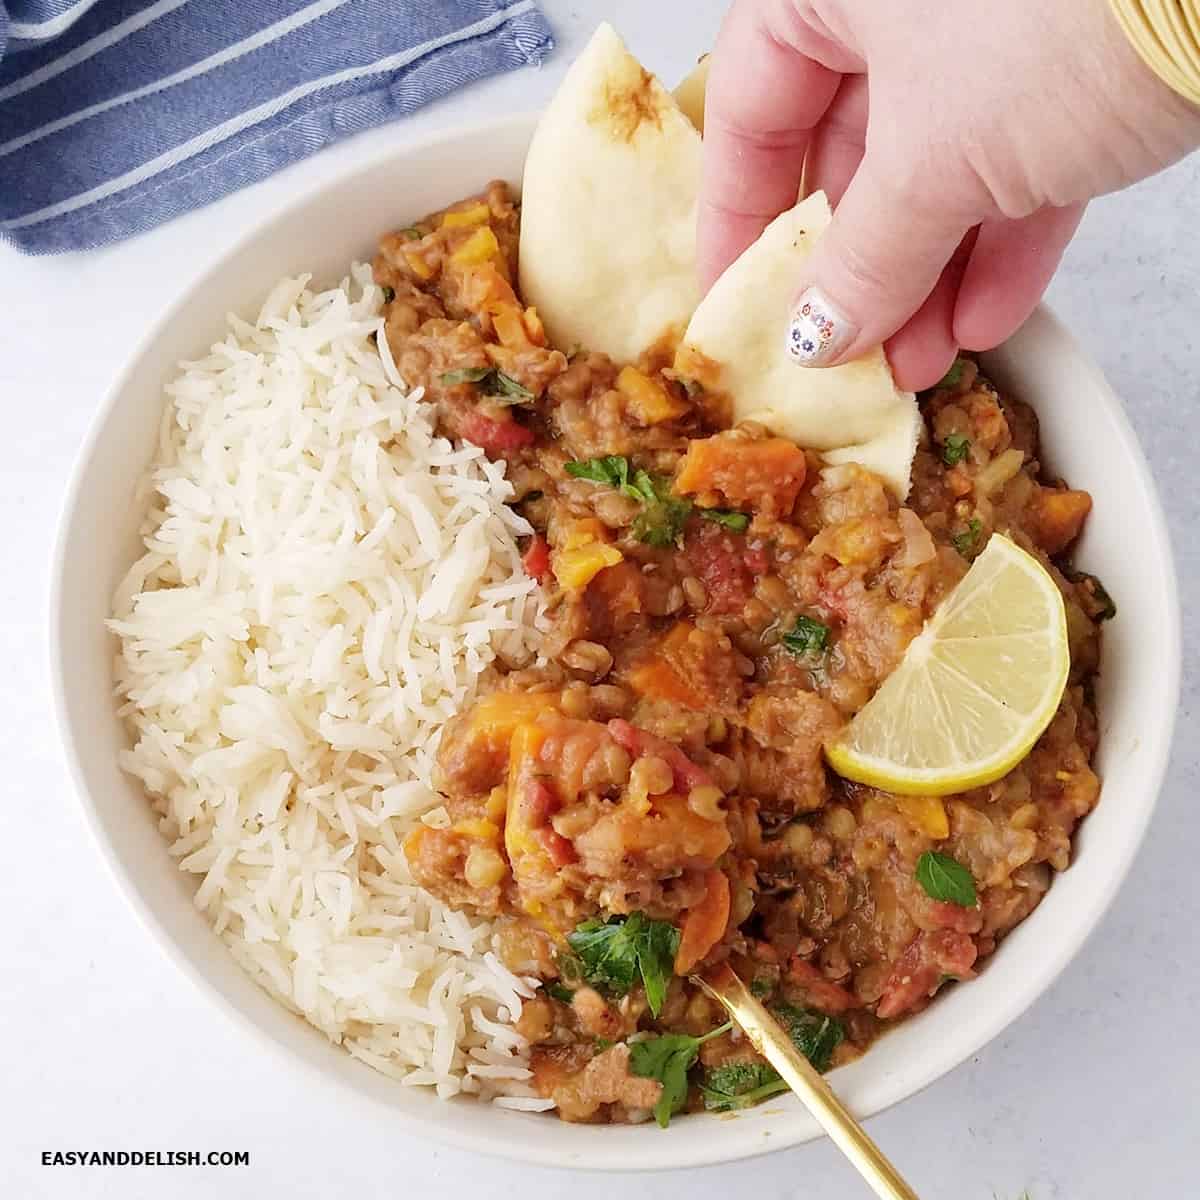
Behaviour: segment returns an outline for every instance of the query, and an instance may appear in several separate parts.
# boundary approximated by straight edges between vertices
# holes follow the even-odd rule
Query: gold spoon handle
[[[692,980],[723,1006],[742,1029],[756,1050],[770,1062],[872,1188],[880,1200],[919,1200],[916,1194],[835,1094],[821,1075],[797,1049],[775,1020],[728,965],[721,965],[706,980],[694,975]]]

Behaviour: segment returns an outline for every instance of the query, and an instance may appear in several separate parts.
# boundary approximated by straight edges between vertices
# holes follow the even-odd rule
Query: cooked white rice
[[[111,627],[120,639],[116,682],[134,744],[121,765],[145,784],[181,869],[197,878],[195,901],[239,962],[265,989],[365,1062],[409,1085],[432,1086],[443,1098],[469,1091],[520,1108],[548,1107],[527,1085],[527,1048],[512,1026],[535,982],[514,976],[497,958],[492,926],[448,909],[412,883],[400,843],[416,821],[443,822],[430,776],[442,724],[472,698],[498,652],[515,661],[535,654],[541,621],[536,587],[522,570],[514,536],[530,529],[504,502],[512,495],[501,464],[434,435],[430,410],[402,385],[380,332],[382,293],[358,264],[341,287],[314,294],[307,276],[283,280],[271,291],[254,325],[230,315],[228,336],[171,383],[155,463],[143,489],[145,552],[118,589]]]

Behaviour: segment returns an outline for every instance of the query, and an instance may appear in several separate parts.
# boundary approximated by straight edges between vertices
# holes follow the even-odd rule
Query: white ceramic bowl
[[[492,177],[518,182],[534,118],[514,117],[415,145],[402,142],[381,160],[290,204],[251,232],[163,315],[100,410],[80,458],[65,507],[56,560],[52,612],[53,676],[62,735],[85,814],[105,858],[155,939],[194,981],[263,1042],[306,1064],[320,1077],[445,1142],[547,1165],[639,1169],[715,1163],[786,1147],[817,1136],[817,1126],[793,1101],[773,1103],[726,1121],[702,1115],[676,1120],[666,1132],[651,1128],[577,1126],[462,1101],[445,1104],[424,1090],[404,1088],[364,1066],[278,1006],[243,974],[191,905],[192,887],[168,857],[140,787],[116,767],[124,736],[112,703],[112,644],[104,628],[113,588],[138,551],[133,486],[150,461],[167,381],[179,359],[202,352],[221,332],[227,310],[252,315],[270,285],[286,273],[313,272],[318,281],[337,281],[351,259],[369,257],[377,235],[475,190]],[[1176,584],[1164,521],[1145,460],[1117,401],[1100,374],[1054,317],[1041,309],[1007,346],[987,358],[997,382],[1035,404],[1051,466],[1097,500],[1077,558],[1102,578],[1120,608],[1106,628],[1100,692],[1102,799],[1077,836],[1077,858],[1033,915],[1011,935],[976,980],[951,992],[830,1078],[854,1111],[865,1117],[911,1095],[971,1056],[1021,1014],[1063,970],[1113,899],[1142,837],[1165,769],[1178,694],[1180,642]]]

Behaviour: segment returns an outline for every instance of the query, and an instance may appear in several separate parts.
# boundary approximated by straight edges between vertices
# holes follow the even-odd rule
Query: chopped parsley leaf
[[[477,384],[483,394],[502,401],[518,404],[535,399],[535,394],[510,376],[492,367],[475,367],[458,369],[442,373],[439,377],[443,385]]]
[[[956,357],[950,368],[938,383],[934,385],[936,389],[947,389],[957,386],[961,379],[966,360],[961,357]]]
[[[702,508],[698,511],[702,518],[716,523],[735,532],[744,532],[750,524],[750,515],[739,511],[710,508]]]
[[[420,240],[424,235],[420,229],[414,225],[400,230],[409,240]]]
[[[1070,570],[1064,573],[1076,584],[1077,592],[1082,593],[1081,598],[1085,612],[1094,620],[1101,621],[1108,620],[1116,616],[1117,608],[1112,598],[1096,576],[1085,572]]]
[[[951,541],[956,551],[965,558],[971,558],[976,549],[980,534],[982,530],[982,523],[978,518],[972,517],[968,522],[965,529],[952,537]]]
[[[754,997],[761,1000],[767,996],[773,990],[773,986],[770,980],[764,977],[756,977],[749,983],[749,990]]]
[[[788,1086],[770,1064],[755,1062],[734,1062],[722,1066],[709,1069],[705,1074],[701,1089],[706,1109],[717,1112],[732,1111],[752,1106],[772,1096],[788,1090]]]
[[[692,503],[665,493],[655,500],[647,503],[643,511],[634,521],[631,532],[639,541],[655,547],[668,547],[679,543],[686,522],[692,510]]]
[[[973,907],[977,902],[976,884],[969,870],[951,856],[933,851],[926,851],[919,857],[914,877],[929,897],[936,901],[947,901],[963,907]]]
[[[793,1043],[818,1071],[824,1072],[829,1069],[834,1050],[844,1040],[845,1032],[843,1024],[835,1018],[816,1011],[780,1003],[771,1010],[789,1035]]]
[[[386,285],[382,287],[383,298],[385,303],[390,303],[395,297],[395,290],[391,287]]]
[[[686,1100],[688,1085],[688,1072],[696,1060],[702,1043],[729,1031],[733,1024],[727,1023],[698,1038],[679,1034],[668,1034],[630,1044],[630,1069],[635,1075],[658,1080],[662,1085],[662,1094],[654,1109],[654,1114],[659,1126],[666,1129],[672,1115],[681,1109]]]
[[[650,920],[639,911],[624,917],[610,917],[606,922],[596,918],[583,922],[566,939],[582,964],[583,979],[611,995],[626,995],[641,978],[651,1014],[657,1017],[664,1001],[680,937],[678,929],[666,922]]]
[[[463,368],[442,373],[439,378],[442,383],[448,386],[470,383],[478,383],[487,379],[492,373],[492,367],[477,367],[475,368]]]
[[[565,463],[565,471],[572,477],[610,486],[624,492],[630,489],[629,479],[630,463],[624,456],[612,455],[584,460],[575,460]],[[632,499],[642,499],[641,495],[635,489]]]
[[[830,632],[829,627],[814,619],[803,615],[799,615],[792,630],[783,634],[781,641],[785,648],[798,657],[805,657],[819,654],[826,649]]]
[[[954,466],[962,462],[966,457],[970,448],[970,440],[963,435],[951,434],[946,437],[944,442],[942,458],[946,466]]]
[[[661,476],[654,476],[640,468],[632,472],[627,457],[613,455],[565,463],[565,470],[573,477],[611,486],[644,506],[634,521],[630,532],[636,539],[652,546],[665,547],[677,544],[692,508],[692,503],[671,494],[669,480]]]
[[[573,1001],[573,991],[558,981],[552,981],[545,984],[544,989],[545,993],[553,999],[562,1003],[570,1005]]]
[[[519,401],[531,400],[535,398],[534,393],[525,387],[518,381],[502,371],[497,370],[495,374],[495,388],[496,394],[506,396]]]
[[[771,1096],[787,1090],[787,1086],[772,1066],[760,1062],[741,1062],[710,1069],[706,1074],[702,1085],[705,1107],[713,1111],[729,1111],[751,1106]],[[822,1073],[829,1069],[834,1051],[844,1038],[844,1027],[839,1020],[818,1012],[781,1003],[770,1010],[789,1035],[797,1049]]]

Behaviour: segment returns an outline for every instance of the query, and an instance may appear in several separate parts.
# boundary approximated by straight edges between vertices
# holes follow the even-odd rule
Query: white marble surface
[[[546,97],[597,19],[607,15],[663,76],[676,77],[712,41],[723,0],[543,0],[559,38],[559,51],[543,69],[498,79],[435,106],[405,125],[364,135],[227,200],[125,245],[86,256],[29,261],[0,248],[0,395],[12,421],[0,496],[8,522],[0,584],[0,758],[7,766],[0,831],[0,1195],[25,1198],[338,1196],[559,1197],[599,1200],[617,1190],[629,1200],[675,1192],[700,1200],[857,1197],[865,1194],[828,1144],[816,1144],[738,1167],[615,1180],[500,1164],[416,1141],[381,1116],[320,1090],[225,1021],[158,952],[127,909],[92,848],[60,761],[45,678],[48,556],[65,480],[90,415],[149,318],[263,211],[375,151],[380,145],[507,107],[533,109]],[[1173,766],[1149,839],[1112,913],[1056,986],[1000,1040],[924,1093],[870,1123],[927,1200],[1014,1200],[1027,1187],[1033,1200],[1120,1200],[1197,1195],[1200,1065],[1195,1012],[1200,995],[1200,944],[1194,875],[1200,754],[1195,717],[1200,504],[1193,459],[1200,436],[1200,158],[1145,185],[1094,206],[1052,290],[1052,299],[1122,392],[1154,467],[1172,524],[1183,590],[1188,664]],[[39,1166],[41,1150],[72,1147],[245,1148],[253,1165],[239,1169],[55,1169]]]

